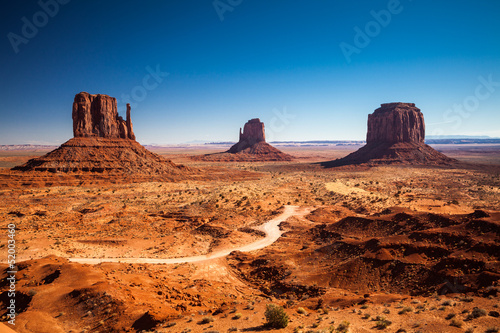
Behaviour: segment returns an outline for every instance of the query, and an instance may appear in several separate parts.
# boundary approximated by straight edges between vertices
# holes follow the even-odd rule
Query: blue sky
[[[0,26],[2,39],[0,45],[0,144],[39,143],[61,143],[72,137],[71,109],[74,95],[81,91],[106,94],[118,98],[120,114],[124,115],[127,94],[132,104],[132,117],[137,140],[144,144],[168,144],[195,141],[236,141],[240,127],[249,119],[259,117],[266,125],[269,140],[318,140],[365,139],[367,116],[383,102],[414,102],[424,113],[428,135],[486,135],[500,138],[500,2],[495,0],[466,1],[460,0],[435,1],[419,0],[360,1],[288,0],[215,0],[116,1],[40,0],[2,3]],[[26,23],[33,24],[37,31],[30,30]]]

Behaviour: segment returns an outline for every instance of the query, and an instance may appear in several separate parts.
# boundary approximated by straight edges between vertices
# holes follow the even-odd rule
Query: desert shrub
[[[469,320],[477,318],[484,316],[486,316],[487,313],[486,312],[484,309],[481,309],[476,307],[476,308],[473,309],[471,313],[467,315],[466,319]]]
[[[307,314],[307,312],[303,307],[299,307],[297,310],[297,313],[302,314]]]
[[[335,332],[344,333],[348,332],[350,324],[348,321],[342,321],[338,326]]]
[[[201,322],[202,324],[206,324],[210,323],[214,321],[214,318],[211,316],[206,316],[202,318]]]
[[[445,318],[447,320],[453,319],[456,315],[457,314],[452,313],[448,314]]]
[[[486,333],[498,333],[500,330],[500,328],[496,327],[490,327],[486,329],[485,332]]]
[[[380,329],[384,329],[388,327],[388,326],[392,324],[392,322],[383,317],[377,317],[376,326],[376,328]]]
[[[266,325],[273,328],[283,328],[287,327],[289,318],[285,311],[284,311],[283,307],[272,304],[268,304],[266,307],[265,315],[266,319]]]
[[[238,330],[238,328],[234,327],[232,327],[228,329],[228,332],[237,332]]]
[[[242,316],[242,314],[241,313],[237,313],[231,318],[236,320],[241,318]]]
[[[410,312],[411,312],[414,310],[410,307],[404,307],[403,309],[398,312],[398,314],[404,314]]]
[[[452,326],[460,328],[463,326],[463,323],[459,320],[455,318],[450,321],[450,326]]]

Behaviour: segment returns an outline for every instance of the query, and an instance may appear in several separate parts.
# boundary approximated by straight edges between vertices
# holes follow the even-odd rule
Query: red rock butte
[[[237,153],[246,149],[260,142],[265,142],[265,133],[264,124],[259,118],[255,118],[250,120],[245,124],[242,132],[240,127],[239,142],[232,146],[228,151],[230,153]]]
[[[119,116],[117,110],[117,103],[116,99],[107,95],[99,94],[93,95],[86,92],[81,92],[75,96],[73,106],[72,116],[73,120],[73,129],[74,137],[91,137],[118,138],[135,140],[135,136],[133,132],[131,117],[131,111],[130,104],[127,103],[126,120]]]
[[[248,121],[244,126],[242,131],[240,127],[239,141],[231,147],[228,151],[221,153],[210,154],[199,156],[193,156],[192,158],[196,160],[212,161],[215,162],[220,161],[222,162],[239,161],[243,162],[248,161],[290,161],[294,158],[291,155],[284,153],[268,144],[265,140],[265,128],[264,123],[257,118],[255,118]]]
[[[332,161],[321,163],[327,167],[363,164],[405,164],[428,165],[449,165],[458,161],[448,157],[429,146],[424,143],[425,137],[425,125],[423,113],[412,103],[386,103],[372,113],[368,115],[368,128],[366,142],[365,146],[343,158]]]
[[[46,155],[30,160],[23,165],[17,166],[12,170],[29,171],[41,171],[75,173],[87,172],[135,175],[156,175],[172,180],[181,178],[192,171],[186,167],[177,165],[146,149],[136,141],[132,126],[130,105],[127,104],[126,121],[118,115],[116,99],[107,95],[99,94],[94,95],[84,92],[75,95],[72,111],[74,137]]]

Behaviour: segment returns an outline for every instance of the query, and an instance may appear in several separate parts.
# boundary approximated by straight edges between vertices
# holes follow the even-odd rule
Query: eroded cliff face
[[[245,141],[252,145],[258,142],[265,141],[265,136],[264,123],[258,118],[249,120],[244,126],[242,134],[240,128],[240,137],[239,141]]]
[[[133,132],[132,122],[130,116],[130,105],[127,104],[127,119],[125,120],[117,113],[117,103],[116,99],[107,95],[99,94],[93,95],[86,92],[81,92],[75,96],[72,113],[74,137],[91,137],[118,138],[135,140],[135,136]]]
[[[265,142],[265,133],[264,124],[259,118],[255,118],[250,120],[245,124],[242,132],[240,127],[239,142],[232,146],[229,152],[232,153],[237,153],[242,151],[260,142]]]
[[[423,114],[413,103],[388,103],[383,105],[368,116],[368,121],[367,144],[374,143],[398,143],[403,142],[424,143],[425,135],[425,126]]]
[[[456,163],[457,161],[448,157],[425,144],[425,126],[423,113],[412,103],[388,103],[383,105],[368,116],[367,144],[358,150],[343,158],[322,163],[323,166],[330,167],[365,164],[369,165],[392,164],[425,165],[450,165]]]

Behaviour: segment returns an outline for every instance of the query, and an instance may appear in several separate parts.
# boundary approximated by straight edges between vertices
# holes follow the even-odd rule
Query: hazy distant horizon
[[[192,0],[155,2],[115,1],[60,2],[45,0],[4,3],[1,13],[0,28],[4,36],[0,45],[2,80],[0,84],[0,145],[36,142],[59,144],[73,137],[71,112],[74,95],[82,91],[116,97],[119,103],[119,113],[124,116],[126,102],[132,103],[132,119],[137,140],[142,143],[178,144],[195,140],[214,142],[237,140],[239,129],[251,118],[260,118],[265,124],[268,141],[365,140],[367,116],[383,103],[396,102],[414,103],[423,111],[428,135],[459,135],[500,137],[500,45],[496,42],[500,33],[500,1],[444,1],[440,2],[400,0],[341,2],[232,1],[223,10],[211,1]]]

